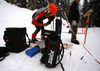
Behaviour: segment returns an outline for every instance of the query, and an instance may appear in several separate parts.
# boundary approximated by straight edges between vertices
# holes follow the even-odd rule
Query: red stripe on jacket
[[[34,24],[36,26],[43,26],[43,24],[42,23],[38,23],[37,21],[38,19],[43,17],[44,15],[45,17],[45,10],[36,15],[32,22],[32,24]]]

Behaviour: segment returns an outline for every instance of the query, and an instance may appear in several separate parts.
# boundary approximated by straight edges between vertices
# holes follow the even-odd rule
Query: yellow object
[[[55,18],[58,19],[58,17]]]
[[[46,32],[43,34],[50,35],[52,34],[50,33],[46,33]]]
[[[89,22],[89,17],[91,13],[93,10],[91,9],[89,10],[82,16],[85,17],[87,16],[88,17],[87,22],[88,24]]]
[[[88,18],[87,19],[87,23],[88,23],[86,27],[86,31],[85,35],[84,44],[86,43],[86,39],[88,27],[89,21],[89,17],[91,13],[93,10],[91,9],[89,10],[82,16],[85,17],[87,16]]]

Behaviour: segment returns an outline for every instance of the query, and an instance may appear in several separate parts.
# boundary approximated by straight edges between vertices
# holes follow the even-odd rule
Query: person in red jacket
[[[32,16],[32,20],[33,18],[32,23],[34,26],[35,24],[36,30],[35,29],[34,33],[32,33],[32,40],[30,41],[34,42],[39,40],[36,39],[36,36],[41,29],[41,36],[43,40],[44,38],[43,34],[44,28],[44,26],[46,26],[50,24],[51,22],[51,20],[52,22],[55,17],[56,12],[57,10],[56,5],[55,5],[51,3],[52,4],[48,4],[46,8],[41,8],[36,11]],[[47,23],[43,23],[44,18],[45,19],[48,18],[48,22]]]

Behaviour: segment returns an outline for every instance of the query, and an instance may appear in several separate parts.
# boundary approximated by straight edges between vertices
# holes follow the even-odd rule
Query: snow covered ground
[[[84,37],[86,37],[82,34],[78,34],[77,37],[81,44],[79,45],[72,44],[74,45],[74,46],[68,49],[65,49],[64,57],[62,61],[62,63],[65,69],[65,71],[100,71],[100,64],[99,64],[94,60],[97,59],[100,63],[100,32],[100,28],[94,27],[96,28],[90,28],[88,29],[87,40],[85,45],[83,44],[84,42]],[[4,46],[5,43],[3,39],[3,35],[6,27],[25,27],[27,28],[27,32],[30,38],[31,38],[31,34],[33,33],[35,29],[34,25],[31,24],[32,16],[32,14],[37,10],[32,11],[27,9],[21,8],[16,7],[18,6],[7,4],[4,0],[0,0],[0,46]],[[59,65],[55,68],[50,68],[52,69],[47,68],[43,65],[41,65],[40,60],[40,59],[42,55],[43,54],[39,53],[33,57],[31,58],[25,54],[25,51],[35,46],[33,45],[31,45],[30,48],[27,49],[22,52],[18,53],[12,53],[1,62],[0,63],[0,71],[62,71],[61,66]],[[63,20],[62,31],[62,36],[61,34],[62,41],[67,43],[71,43],[70,38],[71,40],[71,34],[65,33],[66,31],[67,33],[69,28],[66,28],[67,24],[65,20]],[[91,52],[92,56],[84,49],[83,45]],[[49,29],[47,28],[51,29],[52,27],[52,25],[50,25],[44,28]],[[78,32],[82,32],[82,28],[80,28],[79,27]],[[85,53],[85,55],[83,59],[84,60],[80,60],[80,59]],[[39,33],[37,37],[40,37],[40,33]],[[70,54],[70,50],[71,52],[71,57]],[[48,20],[43,21],[45,22]]]

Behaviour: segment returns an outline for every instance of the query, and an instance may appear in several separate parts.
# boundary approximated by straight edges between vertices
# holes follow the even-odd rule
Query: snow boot
[[[72,43],[76,44],[80,44],[78,40],[71,40]]]
[[[70,29],[68,33],[72,33],[72,31]]]
[[[72,32],[71,42],[75,44],[80,44],[78,40],[76,40],[76,34],[75,36]]]

